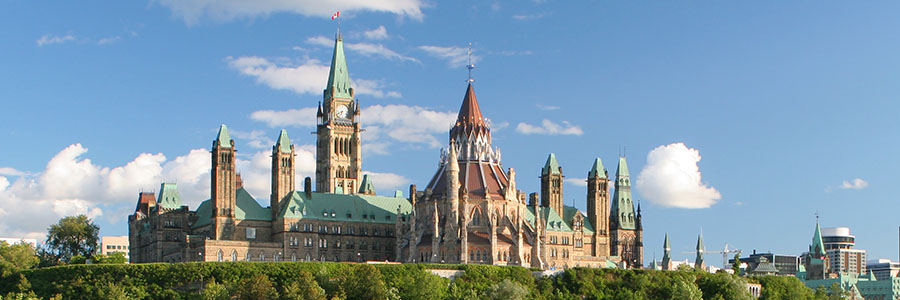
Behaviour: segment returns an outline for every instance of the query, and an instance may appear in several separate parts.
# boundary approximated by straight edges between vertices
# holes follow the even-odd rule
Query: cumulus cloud
[[[226,58],[230,67],[245,75],[255,77],[257,82],[274,89],[289,90],[299,94],[307,94],[320,95],[327,84],[328,74],[330,67],[314,59],[308,59],[300,65],[280,64],[268,60],[268,59],[252,56],[234,58],[230,57]],[[399,93],[395,91],[384,91],[382,83],[374,80],[358,79],[351,79],[356,93],[370,95],[377,98],[388,97],[400,97]]]
[[[255,1],[233,0],[156,0],[163,6],[171,10],[174,16],[181,18],[188,25],[195,24],[204,18],[220,22],[224,22],[239,19],[263,17],[276,13],[284,12],[316,17],[329,18],[336,10],[341,10],[341,18],[345,17],[347,12],[384,12],[421,21],[424,16],[421,10],[425,5],[422,0],[338,0],[328,1],[306,0],[275,0]]]
[[[411,180],[401,175],[390,173],[380,173],[365,171],[362,173],[372,176],[373,183],[377,194],[382,195],[393,195],[393,192],[397,190],[405,191],[404,188],[413,182]]]
[[[181,195],[194,206],[202,200],[208,198],[209,174],[209,155],[206,150],[198,149],[170,161],[162,154],[144,153],[122,166],[114,167],[99,166],[84,156],[89,150],[80,144],[73,144],[62,150],[49,160],[44,170],[31,174],[22,172],[16,180],[11,182],[8,178],[0,176],[0,216],[0,231],[10,235],[42,239],[47,226],[63,216],[81,214],[94,218],[104,216],[113,223],[125,221],[124,215],[104,213],[107,211],[119,211],[126,207],[133,207],[139,190],[153,190],[162,180],[179,182]]]
[[[570,177],[564,179],[565,182],[576,186],[585,187],[587,186],[587,178],[574,178]]]
[[[58,36],[49,34],[45,34],[40,38],[36,40],[37,47],[42,47],[48,45],[56,44],[60,44],[71,41],[75,41],[75,37],[73,35],[69,34],[62,36]]]
[[[379,154],[387,154],[388,146],[395,142],[400,142],[412,145],[423,145],[434,148],[439,146],[446,142],[438,139],[435,135],[445,133],[450,129],[456,118],[456,114],[452,112],[443,112],[431,110],[421,106],[393,105],[374,105],[362,108],[361,121],[367,130],[363,136],[364,149]],[[271,110],[262,110],[251,113],[251,119],[265,123],[271,127],[297,127],[310,128],[316,125],[315,117],[317,108],[312,107],[279,111]]]
[[[389,38],[389,36],[387,32],[385,27],[382,25],[377,28],[376,28],[369,30],[363,32],[363,36],[367,39],[374,40],[381,40]]]
[[[448,47],[428,45],[423,46],[417,47],[433,57],[447,61],[449,67],[457,67],[466,65],[468,62],[468,48],[452,46]],[[473,54],[471,59],[473,64],[477,63],[480,59],[480,56]]]
[[[364,43],[349,43],[345,42],[343,46],[347,49],[368,57],[375,57],[393,60],[403,61],[418,62],[416,58],[411,57],[400,54],[395,51],[388,48],[381,44]],[[311,37],[307,39],[307,43],[325,47],[333,47],[334,41],[330,38],[323,36],[317,36],[315,37]]]
[[[25,175],[28,173],[21,171],[20,171],[10,167],[0,167],[0,176],[18,176]]]
[[[583,135],[583,130],[578,126],[574,125],[567,121],[562,121],[561,125],[545,118],[540,125],[533,125],[521,122],[516,126],[516,131],[523,134],[563,135]]]
[[[252,148],[261,149],[270,148],[275,142],[272,137],[267,136],[267,132],[260,130],[253,130],[249,132],[232,130],[230,134],[234,137],[241,140],[245,140],[247,145]]]
[[[860,178],[855,178],[849,181],[844,180],[840,186],[840,188],[845,189],[863,189],[867,187],[868,187],[869,183],[866,181]]]
[[[667,145],[662,145],[650,151],[647,156],[647,164],[640,173],[636,182],[636,186],[642,196],[654,203],[669,207],[686,208],[692,209],[707,208],[714,204],[721,198],[721,194],[714,187],[708,186],[702,182],[701,173],[698,166],[701,157],[698,150],[688,147],[683,143],[675,143]]]

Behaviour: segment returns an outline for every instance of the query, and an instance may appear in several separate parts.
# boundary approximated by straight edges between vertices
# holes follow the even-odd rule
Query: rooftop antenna
[[[468,77],[467,82],[474,82],[474,80],[472,76],[472,71],[475,67],[475,66],[472,62],[472,42],[468,43],[468,49],[467,53],[468,59],[468,65],[467,63],[466,67],[468,70]]]

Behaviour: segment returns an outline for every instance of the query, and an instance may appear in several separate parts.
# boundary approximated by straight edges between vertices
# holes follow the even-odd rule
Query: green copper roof
[[[696,250],[701,251],[705,251],[705,246],[704,248],[702,235],[701,233],[698,237],[697,246],[696,245]]]
[[[618,163],[616,175],[618,177],[629,177],[629,173],[625,157],[620,157]]]
[[[336,37],[333,55],[327,85],[325,92],[325,98],[329,98],[333,91],[334,98],[351,98],[351,84],[348,71],[342,43],[342,37],[339,33]]]
[[[282,129],[280,133],[277,141],[276,146],[278,146],[281,152],[290,152],[291,150],[291,143],[286,130]]]
[[[279,213],[279,217],[288,218],[311,219],[334,221],[365,222],[391,224],[395,223],[398,207],[403,214],[411,212],[412,206],[408,199],[404,198],[354,194],[311,193],[309,197],[303,192],[294,191],[288,195],[287,202]]]
[[[162,183],[159,191],[159,195],[157,201],[157,206],[168,209],[177,209],[181,207],[181,201],[180,196],[177,189],[177,184],[173,183]]]
[[[544,167],[543,167],[542,171],[542,175],[551,174],[560,174],[560,168],[558,162],[554,153],[550,153]]]
[[[817,256],[824,256],[825,250],[821,232],[820,227],[817,220],[815,230],[811,245],[810,246],[809,253],[820,254]]]
[[[197,218],[196,222],[192,224],[192,228],[198,228],[206,225],[211,223],[212,213],[212,202],[209,198],[200,204],[197,209],[195,215]]]
[[[624,157],[620,157],[617,171],[617,175],[614,194],[611,203],[610,217],[613,218],[618,228],[622,229],[631,230],[636,228],[635,221],[636,217],[634,207],[632,196],[630,190],[630,181],[628,174],[627,165]]]
[[[583,213],[574,207],[568,206],[563,206],[563,217],[564,221],[568,223],[570,227],[573,227],[572,222],[576,214],[582,215],[582,219],[584,223],[584,232],[588,232],[592,233],[594,232],[593,227],[588,218],[585,217]]]
[[[375,190],[372,178],[373,177],[369,174],[364,174],[360,188],[359,193],[362,194],[374,195],[375,194]]]
[[[604,178],[606,177],[606,174],[605,169],[600,158],[598,158],[600,157],[596,158],[590,171],[588,175],[589,178],[593,177]]]
[[[272,221],[271,209],[267,207],[263,207],[243,188],[241,188],[236,191],[236,200],[235,219],[240,220],[249,220]],[[197,220],[192,226],[194,229],[211,223],[212,211],[212,200],[206,200],[199,205],[196,211]]]
[[[542,219],[545,223],[544,227],[546,231],[555,232],[573,232],[569,224],[553,209],[549,207],[538,207],[538,213],[540,213]],[[535,214],[533,206],[529,206],[526,212],[526,220],[533,225],[535,224]]]
[[[216,140],[221,147],[226,148],[230,148],[231,146],[231,139],[227,128],[225,124],[222,124],[218,133],[217,138]]]

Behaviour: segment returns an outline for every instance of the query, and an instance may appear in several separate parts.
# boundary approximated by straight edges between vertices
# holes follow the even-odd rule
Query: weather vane
[[[468,49],[467,53],[468,59],[468,63],[466,67],[468,70],[468,77],[467,82],[474,82],[474,80],[472,76],[472,71],[475,67],[475,66],[472,62],[472,42],[468,43]]]

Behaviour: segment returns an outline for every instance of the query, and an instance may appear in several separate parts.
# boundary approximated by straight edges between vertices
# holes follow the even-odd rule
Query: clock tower
[[[358,102],[354,98],[354,92],[350,81],[342,43],[342,35],[338,33],[335,39],[335,45],[327,85],[324,91],[323,102],[318,106],[317,121],[316,192],[352,194],[358,193],[361,174],[361,166],[359,108]]]

